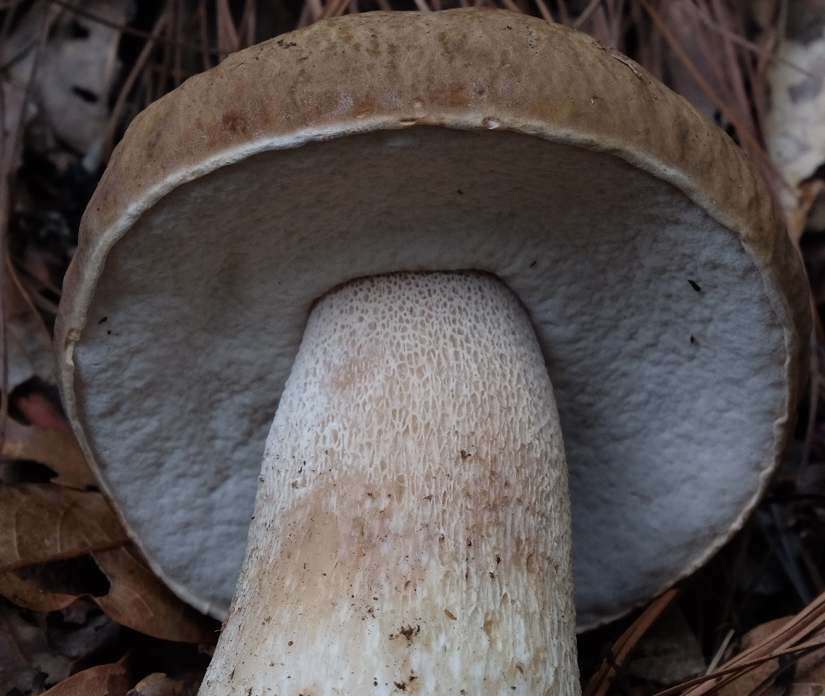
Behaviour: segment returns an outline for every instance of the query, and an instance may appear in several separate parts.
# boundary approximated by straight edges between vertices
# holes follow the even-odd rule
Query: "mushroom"
[[[578,628],[593,627],[630,610],[703,564],[742,524],[766,487],[788,437],[810,328],[805,278],[767,187],[728,137],[629,59],[572,30],[505,11],[458,10],[431,14],[369,13],[326,21],[240,52],[153,104],[132,123],[84,216],[79,247],[67,277],[55,334],[63,399],[82,447],[150,565],[183,599],[214,616],[224,616],[238,575],[250,518],[249,547],[231,610],[201,694],[530,693],[577,692],[566,457],[570,469]]]

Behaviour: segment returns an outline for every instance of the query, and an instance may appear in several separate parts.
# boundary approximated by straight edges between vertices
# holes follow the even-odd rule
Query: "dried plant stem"
[[[770,661],[781,657],[797,659],[805,654],[825,645],[825,638],[818,636],[825,627],[825,593],[823,593],[802,611],[759,644],[742,652],[711,674],[697,678],[658,693],[656,696],[703,696],[714,692],[750,671]]]
[[[48,336],[49,332],[41,316],[32,305],[31,297],[24,291],[10,260],[8,244],[8,232],[11,210],[11,177],[23,143],[23,134],[27,106],[33,98],[35,82],[42,56],[51,27],[59,15],[59,10],[45,13],[40,30],[31,67],[14,133],[9,136],[0,128],[0,170],[2,177],[0,184],[0,289],[5,288],[7,284],[6,278],[15,284]],[[8,384],[8,347],[6,331],[7,319],[7,302],[2,291],[0,291],[0,449],[5,439],[9,403]],[[0,114],[0,126],[5,122],[5,107]],[[0,86],[0,95],[4,91]]]
[[[789,187],[789,183],[783,178],[760,143],[749,130],[747,126],[731,108],[729,104],[718,95],[673,34],[659,13],[653,8],[648,0],[635,0],[643,6],[678,58],[686,67],[697,84],[705,93],[715,106],[736,129],[737,134],[741,140],[747,147],[751,154],[761,165],[764,171],[769,174],[784,186]]]
[[[589,3],[572,24],[573,28],[578,29],[588,20],[595,10],[602,2],[604,0],[591,0]]]
[[[119,94],[112,111],[107,130],[104,149],[105,158],[107,161],[113,148],[115,135],[126,101],[139,77],[143,74],[143,69],[156,45],[159,36],[169,20],[168,5],[156,21],[149,39],[141,51],[132,69]]]
[[[708,675],[715,671],[724,655],[735,633],[734,629],[730,629],[727,633],[721,644],[714,655],[705,673],[707,675]]]
[[[669,589],[650,604],[639,617],[612,646],[609,658],[605,660],[583,690],[582,696],[606,696],[615,677],[617,670],[624,662],[632,649],[655,621],[673,602],[679,594],[679,587]]]
[[[146,32],[124,24],[108,20],[78,6],[66,0],[48,0],[49,3],[60,7],[76,15],[116,30],[122,33],[144,39],[148,41],[157,39],[152,32]],[[199,51],[202,47],[196,44],[184,41],[178,42],[170,39],[167,43],[179,46],[179,48],[188,50]],[[216,52],[213,48],[209,50]]]

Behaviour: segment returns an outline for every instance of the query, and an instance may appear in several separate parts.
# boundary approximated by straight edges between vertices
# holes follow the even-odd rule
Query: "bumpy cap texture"
[[[476,269],[496,274],[521,298],[532,320],[555,389],[570,470],[579,626],[592,626],[627,611],[699,566],[739,528],[765,488],[786,441],[810,327],[806,282],[767,187],[728,137],[631,61],[572,30],[504,11],[460,10],[432,14],[372,13],[326,21],[232,55],[217,68],[191,79],[137,117],[120,144],[83,219],[80,244],[68,274],[56,330],[56,346],[64,404],[86,454],[154,569],[185,599],[216,616],[226,611],[240,565],[266,436],[313,300],[351,278],[401,271]]]

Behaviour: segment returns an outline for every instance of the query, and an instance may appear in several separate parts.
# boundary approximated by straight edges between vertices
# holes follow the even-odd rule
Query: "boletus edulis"
[[[578,691],[573,585],[579,627],[590,627],[625,613],[697,568],[739,528],[763,492],[788,438],[810,327],[806,282],[767,187],[729,137],[630,60],[567,28],[505,11],[460,10],[437,13],[369,13],[326,21],[232,55],[218,67],[191,79],[137,116],[115,153],[83,220],[80,243],[65,284],[56,337],[63,399],[81,445],[128,528],[157,573],[187,602],[227,621],[201,695],[312,696],[396,693],[573,695]]]

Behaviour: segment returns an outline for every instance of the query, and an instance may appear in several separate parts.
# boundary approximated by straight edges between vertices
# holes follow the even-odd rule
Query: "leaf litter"
[[[49,346],[63,272],[74,248],[80,214],[108,157],[129,121],[146,105],[235,50],[326,17],[376,9],[432,11],[467,4],[503,7],[582,29],[641,64],[727,131],[765,174],[785,208],[791,234],[804,253],[818,308],[825,302],[825,243],[816,232],[825,229],[825,159],[817,134],[825,120],[815,106],[825,67],[819,59],[820,38],[799,41],[799,11],[816,20],[817,0],[500,0],[320,0],[260,2],[253,0],[154,0],[133,4],[120,0],[7,0],[0,4],[0,59],[2,63],[0,221],[6,242],[0,246],[0,350],[2,370],[0,477],[0,695],[173,696],[195,694],[217,634],[217,625],[177,600],[150,571],[103,497],[62,415],[56,394]],[[579,637],[580,661],[586,696],[720,693],[724,696],[821,696],[825,688],[823,632],[825,553],[825,407],[822,403],[822,350],[814,350],[811,385],[788,458],[768,497],[746,528],[701,571],[633,616]],[[788,156],[780,145],[790,135],[808,159]],[[787,95],[802,95],[806,109],[786,109]]]

